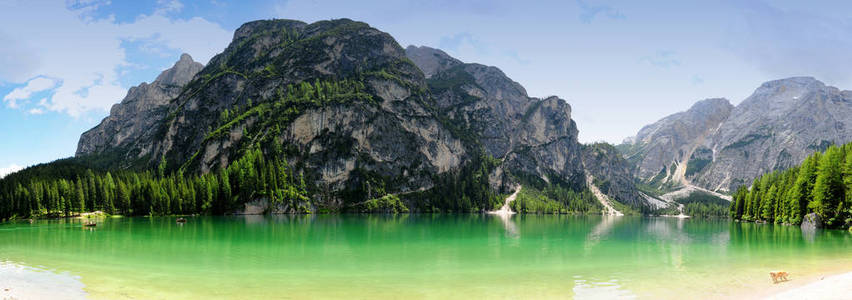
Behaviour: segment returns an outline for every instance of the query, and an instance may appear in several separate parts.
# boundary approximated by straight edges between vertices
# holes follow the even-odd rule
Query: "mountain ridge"
[[[609,176],[630,176],[624,169],[589,168],[582,163],[586,148],[577,141],[577,126],[571,118],[571,105],[557,97],[537,98],[528,96],[524,88],[495,67],[461,62],[438,49],[411,46],[403,50],[390,35],[361,22],[344,19],[310,23],[292,20],[250,21],[235,31],[232,43],[187,81],[178,94],[156,109],[150,122],[128,121],[154,130],[107,144],[87,133],[81,137],[78,157],[94,156],[104,160],[101,164],[142,169],[161,168],[167,172],[206,173],[228,166],[253,147],[262,149],[269,156],[282,158],[302,174],[315,193],[310,205],[340,210],[382,194],[406,195],[404,200],[417,211],[432,210],[441,191],[454,191],[458,196],[475,198],[467,207],[485,211],[500,202],[495,196],[512,191],[514,186],[532,180],[542,187],[555,184],[579,191],[585,189],[585,173],[592,173],[606,182]],[[606,189],[616,201],[641,209],[647,205],[632,185],[617,190]],[[487,175],[485,180],[467,184],[475,192],[466,192],[446,178],[467,182],[473,174]],[[108,133],[110,121],[89,132]],[[598,160],[617,160],[612,155],[601,155]],[[458,205],[444,202],[441,207]]]
[[[655,149],[655,143],[640,140],[644,131],[649,128],[659,128],[663,130],[674,131],[676,127],[667,121],[682,115],[673,114],[643,128],[634,140],[627,140],[618,147],[636,166],[635,173],[640,180],[659,186],[668,182],[679,184],[693,184],[714,191],[730,192],[748,183],[758,175],[775,170],[782,170],[796,165],[810,153],[823,150],[831,144],[842,144],[852,140],[852,93],[825,84],[815,78],[802,76],[779,79],[763,83],[748,97],[725,114],[698,111],[698,116],[719,121],[712,124],[684,126],[684,130],[703,131],[707,133],[700,138],[673,141],[668,147],[675,148],[694,148],[690,155],[676,157],[661,149]],[[658,144],[663,139],[673,140],[674,134],[667,134],[654,141]]]

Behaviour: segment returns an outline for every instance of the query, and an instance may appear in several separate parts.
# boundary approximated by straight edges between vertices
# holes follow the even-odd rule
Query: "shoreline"
[[[852,271],[847,269],[846,271],[834,272],[825,272],[821,274],[809,275],[797,278],[795,277],[789,281],[777,283],[765,288],[761,288],[754,291],[743,293],[731,299],[767,299],[780,300],[825,299],[848,299],[848,295],[852,295]]]

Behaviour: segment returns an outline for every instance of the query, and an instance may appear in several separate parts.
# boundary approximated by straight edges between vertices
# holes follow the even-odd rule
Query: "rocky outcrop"
[[[802,221],[801,228],[803,230],[808,230],[812,231],[814,230],[823,228],[823,225],[821,217],[818,214],[814,213],[810,213],[806,215],[805,215]]]
[[[614,146],[603,143],[598,143],[594,144],[583,146],[582,157],[583,166],[590,179],[588,180],[590,185],[595,185],[599,190],[617,201],[635,208],[643,212],[652,210],[652,206],[640,193],[634,184],[634,179],[631,172],[631,165],[625,160]]]
[[[499,68],[461,62],[436,49],[409,46],[406,51],[410,59],[430,77],[428,83],[442,114],[456,124],[460,124],[475,136],[488,155],[501,160],[500,170],[511,174],[540,179],[549,182],[562,182],[577,188],[587,187],[585,174],[589,172],[604,182],[613,183],[603,189],[606,194],[620,202],[641,209],[646,203],[634,186],[629,166],[611,146],[601,144],[585,147],[577,141],[578,131],[575,123],[571,118],[571,107],[566,101],[557,97],[540,98],[530,97],[520,84],[509,79]],[[500,181],[495,186],[511,186],[511,184]]]
[[[144,136],[151,134],[153,128],[157,127],[167,115],[167,108],[171,101],[179,95],[185,85],[203,68],[202,64],[193,61],[189,54],[183,54],[173,67],[164,71],[150,84],[143,83],[138,86],[130,88],[125,98],[119,103],[112,107],[109,115],[97,126],[82,134],[78,144],[76,155],[83,156],[102,153],[109,150],[129,148],[136,144]],[[142,146],[135,155],[130,153],[120,153],[121,159],[115,161],[131,161],[150,152],[150,148]]]
[[[637,136],[619,147],[631,162],[635,163],[637,176],[649,182],[657,183],[672,182],[676,184],[689,183],[714,191],[728,192],[748,183],[761,174],[791,167],[799,163],[810,153],[823,150],[832,144],[842,144],[852,141],[852,92],[839,90],[810,77],[794,77],[764,83],[754,93],[733,109],[724,100],[707,100],[700,102],[687,112],[672,115],[642,129]]]
[[[687,177],[694,175],[696,171],[700,171],[702,163],[708,159],[712,160],[712,152],[708,151],[704,146],[706,142],[729,116],[733,107],[725,98],[703,100],[696,103],[689,110],[671,115],[641,129],[635,137],[631,138],[619,147],[624,153],[625,157],[635,165],[635,175],[639,178],[655,185],[668,184],[681,185]],[[687,168],[691,164],[693,168]]]
[[[463,64],[462,62],[450,56],[441,50],[423,46],[418,47],[412,45],[405,48],[406,56],[414,62],[421,70],[427,79],[436,74],[449,68]]]

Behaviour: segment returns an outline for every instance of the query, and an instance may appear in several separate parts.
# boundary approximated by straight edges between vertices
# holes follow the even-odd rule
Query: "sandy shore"
[[[793,299],[800,300],[815,299],[852,299],[852,272],[816,278],[811,280],[807,283],[797,286],[793,286],[785,290],[766,297],[766,299],[780,300]]]

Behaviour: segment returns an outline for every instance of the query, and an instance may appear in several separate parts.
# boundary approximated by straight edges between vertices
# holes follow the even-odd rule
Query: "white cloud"
[[[36,93],[54,88],[57,83],[55,80],[43,77],[37,77],[27,82],[25,86],[14,89],[3,98],[3,101],[11,108],[17,108],[17,100],[22,100],[29,99],[33,93]]]
[[[175,1],[162,2],[160,7],[152,15],[140,15],[131,23],[117,23],[114,18],[94,19],[90,14],[104,1],[81,0],[69,3],[67,7],[58,2],[36,1],[19,3],[10,9],[0,9],[0,41],[4,45],[16,45],[10,49],[0,48],[0,81],[31,85],[26,80],[32,78],[53,78],[58,84],[42,107],[46,110],[63,112],[76,117],[87,111],[99,110],[106,111],[125,96],[127,89],[119,83],[120,69],[134,65],[126,57],[121,41],[142,41],[152,47],[164,47],[172,51],[189,53],[197,60],[204,63],[226,46],[232,34],[218,25],[201,18],[175,19],[165,15],[179,11],[183,5]],[[27,93],[23,90],[15,94],[7,94],[3,99],[11,105],[20,104],[5,99],[26,100]],[[15,61],[24,61],[20,66],[5,64],[6,60]]]
[[[183,4],[177,0],[157,0],[158,6],[159,6],[156,11],[155,14],[165,15],[166,14],[178,12],[183,9]]]
[[[35,115],[39,115],[44,113],[44,110],[39,108],[33,108],[28,111],[29,114]]]
[[[7,175],[14,173],[23,169],[24,168],[15,164],[5,167],[0,167],[0,178],[2,178],[6,176]]]

